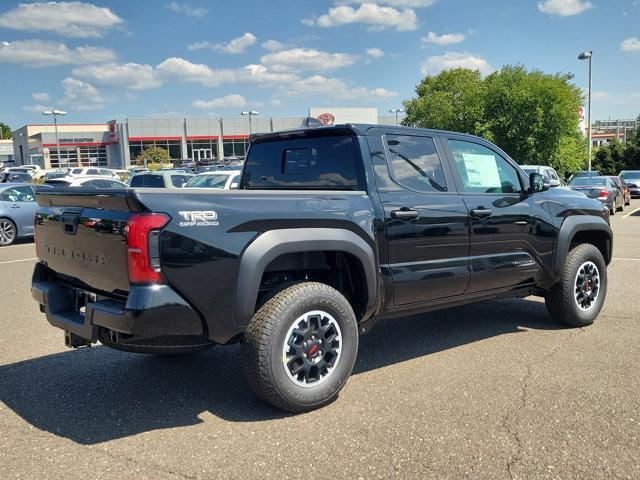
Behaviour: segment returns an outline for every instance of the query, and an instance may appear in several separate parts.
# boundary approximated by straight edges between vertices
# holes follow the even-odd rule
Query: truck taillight
[[[599,193],[599,197],[601,198],[605,198],[608,197],[608,191],[605,189],[601,189]]]
[[[163,214],[153,213],[146,214],[133,214],[128,218],[127,247],[128,273],[130,282],[138,284],[162,283],[162,277],[160,273],[159,252],[159,230],[168,223],[169,217]]]

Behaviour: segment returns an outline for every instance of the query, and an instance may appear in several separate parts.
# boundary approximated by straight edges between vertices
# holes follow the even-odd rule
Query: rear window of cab
[[[261,141],[252,144],[247,155],[241,185],[242,189],[316,189],[339,190],[364,190],[364,176],[356,137],[343,134],[334,135],[309,136]]]

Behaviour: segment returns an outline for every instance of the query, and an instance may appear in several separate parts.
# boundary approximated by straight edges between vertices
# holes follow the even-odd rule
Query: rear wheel
[[[602,255],[596,247],[590,244],[582,244],[574,247],[568,254],[559,280],[546,295],[545,299],[548,312],[556,321],[571,327],[583,327],[591,324],[599,314],[605,300],[607,287],[607,275],[606,264]]]
[[[308,282],[293,285],[277,293],[258,310],[248,325],[242,345],[243,368],[249,388],[265,401],[279,408],[293,412],[303,412],[323,406],[335,400],[351,373],[355,362],[358,344],[357,322],[351,306],[341,293],[325,284]]]
[[[0,246],[7,246],[13,244],[17,236],[17,229],[15,223],[8,219],[4,218],[0,220]]]

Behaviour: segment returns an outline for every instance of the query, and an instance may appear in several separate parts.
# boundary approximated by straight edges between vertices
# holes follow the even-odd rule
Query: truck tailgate
[[[126,235],[128,219],[132,211],[140,211],[143,207],[137,200],[133,191],[125,190],[112,191],[107,194],[96,194],[96,190],[86,191],[75,188],[43,192],[36,195],[39,206],[35,220],[35,232],[37,253],[42,262],[56,272],[67,276],[85,285],[88,289],[108,293],[125,294],[129,288]]]

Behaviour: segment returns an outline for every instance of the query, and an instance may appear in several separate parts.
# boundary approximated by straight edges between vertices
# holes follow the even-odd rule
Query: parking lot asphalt
[[[271,408],[250,395],[242,379],[237,347],[221,347],[193,356],[161,357],[121,353],[100,346],[72,351],[64,347],[62,332],[49,326],[30,295],[29,282],[36,255],[31,241],[0,249],[0,478],[147,478],[151,479],[242,478],[493,478],[640,478],[640,218],[640,201],[611,219],[614,232],[614,259],[609,268],[609,288],[603,312],[592,327],[566,330],[551,322],[540,299],[501,300],[382,322],[362,338],[354,374],[335,403],[317,411],[294,416]]]

